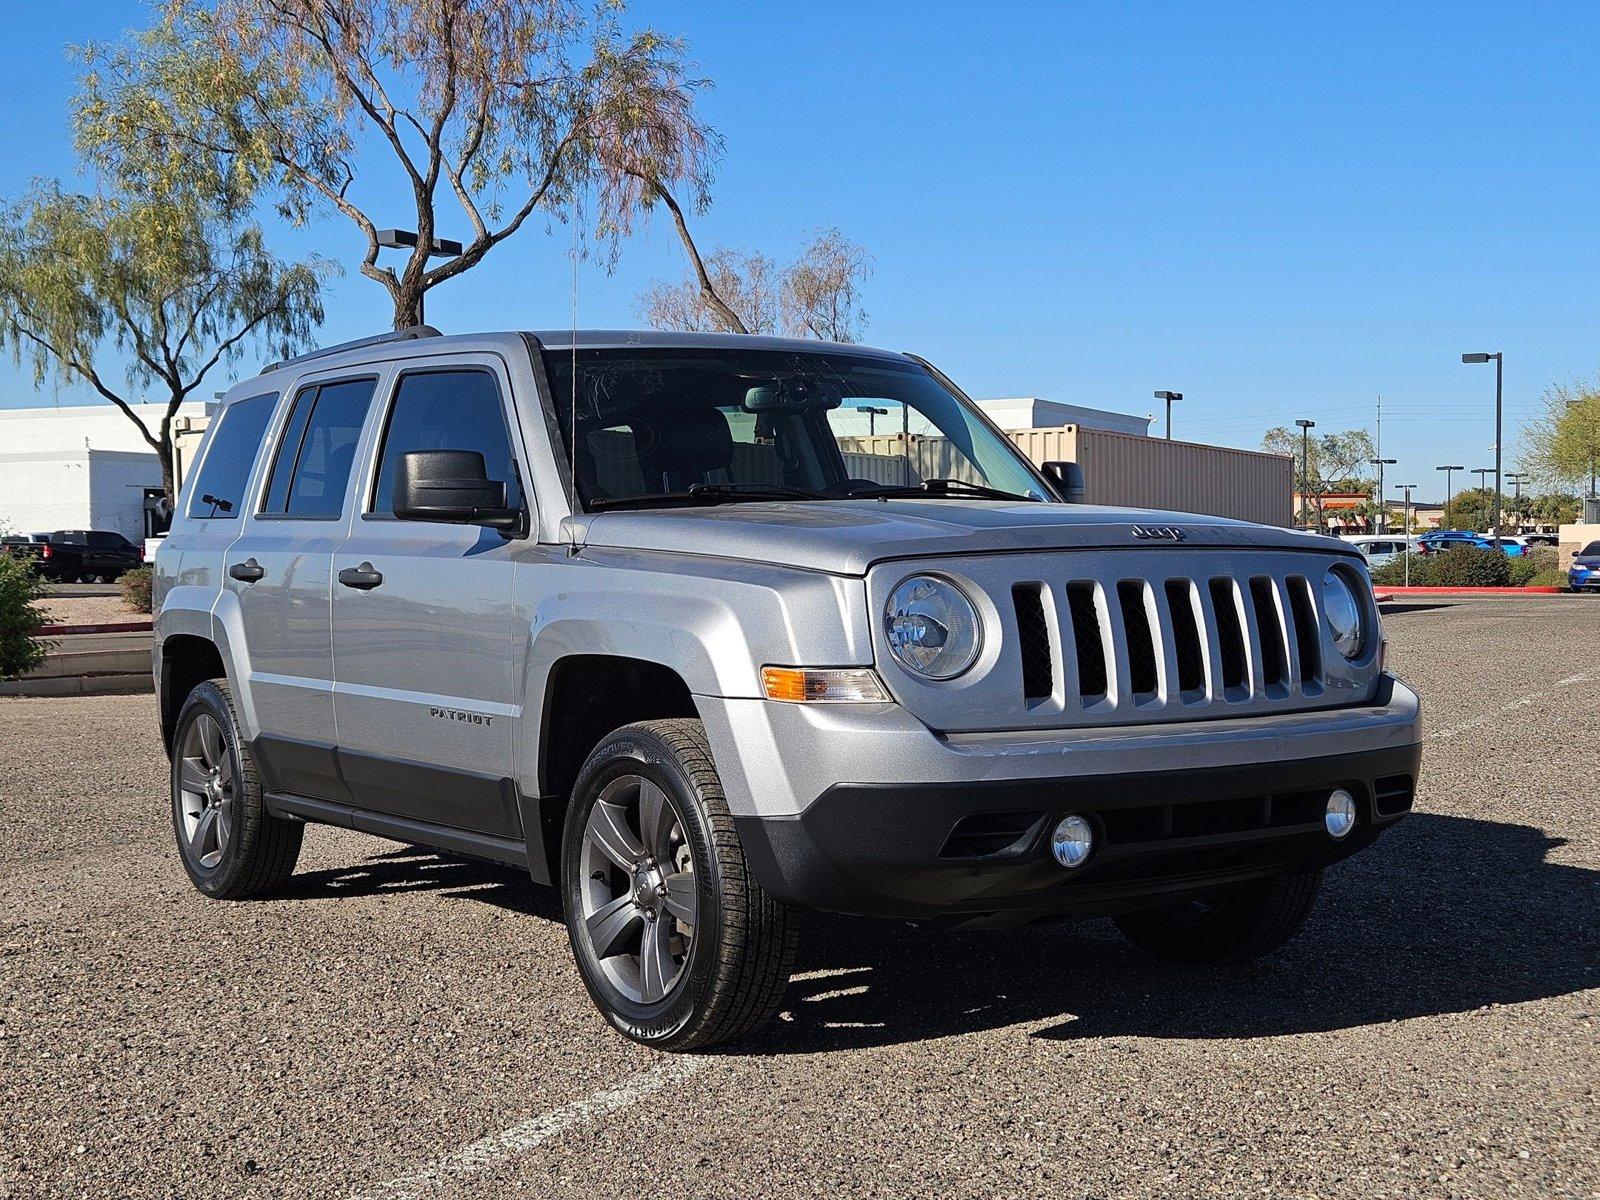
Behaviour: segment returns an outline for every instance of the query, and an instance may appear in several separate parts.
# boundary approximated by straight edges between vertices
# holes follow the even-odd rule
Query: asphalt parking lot
[[[150,696],[0,701],[0,1196],[749,1196],[1600,1196],[1600,654],[1600,602],[1551,599],[1399,606],[1387,617],[1392,664],[1423,693],[1429,732],[1417,812],[1365,855],[1334,869],[1306,933],[1269,959],[1239,970],[1182,971],[1145,961],[1105,923],[959,935],[837,919],[813,919],[783,1018],[755,1043],[721,1055],[672,1059],[610,1034],[581,991],[552,895],[510,871],[456,861],[343,831],[312,828],[291,890],[272,900],[222,905],[192,892],[170,844],[165,769]]]

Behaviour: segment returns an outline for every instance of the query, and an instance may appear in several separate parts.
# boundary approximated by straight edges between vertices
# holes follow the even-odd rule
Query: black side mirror
[[[1085,502],[1085,479],[1081,466],[1075,462],[1054,460],[1043,462],[1042,467],[1043,473],[1053,486],[1063,503],[1081,504]]]
[[[519,526],[522,513],[507,506],[507,483],[488,479],[483,455],[475,451],[434,450],[403,453],[394,483],[393,510],[399,519],[443,523],[472,524],[507,530]]]

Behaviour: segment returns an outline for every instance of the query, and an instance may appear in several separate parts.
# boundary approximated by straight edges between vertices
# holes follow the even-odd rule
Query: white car
[[[1356,548],[1366,557],[1370,567],[1378,567],[1393,561],[1406,551],[1417,552],[1417,539],[1402,534],[1356,536],[1343,539]]]

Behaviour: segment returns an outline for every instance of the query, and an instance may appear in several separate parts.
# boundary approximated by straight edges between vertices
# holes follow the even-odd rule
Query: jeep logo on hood
[[[1155,540],[1183,541],[1186,535],[1183,529],[1175,526],[1156,526],[1134,525],[1131,530],[1133,536],[1140,539]]]

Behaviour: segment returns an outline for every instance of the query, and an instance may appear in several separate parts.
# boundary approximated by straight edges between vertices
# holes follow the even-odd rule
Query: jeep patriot
[[[1369,844],[1411,808],[1419,759],[1418,698],[1384,669],[1384,640],[1361,554],[1334,540],[1207,516],[1087,506],[1075,464],[1032,465],[944,375],[918,357],[853,346],[741,336],[598,332],[443,336],[425,326],[296,357],[232,388],[220,403],[155,563],[154,664],[178,850],[196,889],[229,900],[270,892],[293,872],[306,823],[324,823],[518,867],[559,890],[578,971],[601,1014],[631,1039],[685,1051],[745,1035],[779,1006],[796,950],[797,909],[963,926],[1107,915],[1142,950],[1180,965],[1236,961],[1276,948],[1306,920],[1324,869]]]

